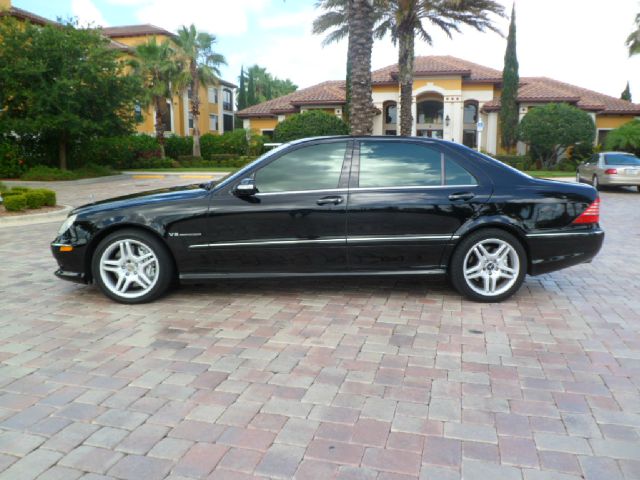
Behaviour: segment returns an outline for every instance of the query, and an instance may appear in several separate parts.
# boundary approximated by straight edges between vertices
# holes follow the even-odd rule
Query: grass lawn
[[[575,177],[575,172],[565,171],[551,171],[542,170],[538,171],[525,171],[525,173],[533,177],[542,178],[570,177]]]

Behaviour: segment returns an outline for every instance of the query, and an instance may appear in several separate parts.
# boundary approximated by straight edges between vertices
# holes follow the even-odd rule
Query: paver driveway
[[[94,288],[61,282],[52,276],[55,266],[47,248],[58,224],[0,229],[0,479],[133,479],[189,478],[232,479],[258,478],[423,479],[640,479],[640,193],[612,191],[602,193],[603,224],[607,232],[604,249],[594,263],[528,280],[519,294],[503,304],[485,305],[464,301],[448,286],[411,279],[233,282],[181,289],[154,304],[132,307],[111,303]],[[60,195],[81,198],[84,187]]]

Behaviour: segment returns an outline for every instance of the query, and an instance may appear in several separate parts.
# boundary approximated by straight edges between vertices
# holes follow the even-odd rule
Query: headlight
[[[68,230],[69,230],[74,223],[77,217],[78,216],[74,214],[69,216],[60,227],[58,231],[58,236],[62,235],[63,234]]]

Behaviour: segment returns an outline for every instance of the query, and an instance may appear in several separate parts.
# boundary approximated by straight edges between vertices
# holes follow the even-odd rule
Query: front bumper
[[[529,275],[538,275],[562,269],[583,263],[591,262],[600,250],[604,241],[605,233],[598,225],[590,229],[578,231],[562,231],[527,234],[530,258]]]
[[[72,272],[66,271],[59,269],[54,272],[55,276],[61,279],[81,284],[86,284],[90,283],[87,278],[86,274],[78,272]]]
[[[59,268],[55,271],[55,275],[59,278],[73,282],[87,284],[91,282],[91,278],[87,271],[87,267],[85,261],[85,245],[75,245],[54,241],[51,245],[51,250]],[[64,251],[64,247],[72,247],[72,251]]]

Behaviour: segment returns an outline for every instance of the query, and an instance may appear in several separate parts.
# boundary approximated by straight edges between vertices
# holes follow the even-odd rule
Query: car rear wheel
[[[597,190],[601,189],[600,188],[600,186],[598,178],[595,174],[592,179],[592,186]]]
[[[582,181],[579,171],[577,171],[576,174],[576,182],[578,183],[582,183]]]
[[[525,250],[517,238],[505,231],[496,229],[486,229],[474,233],[462,240],[452,257],[450,268],[450,278],[455,288],[463,295],[473,300],[481,302],[499,302],[513,295],[520,287],[526,274],[527,259]]]
[[[105,295],[118,302],[128,304],[136,304],[148,302],[157,299],[167,290],[174,276],[173,262],[165,246],[156,238],[152,235],[143,231],[126,229],[112,233],[100,242],[92,258],[92,271],[96,282]]]

